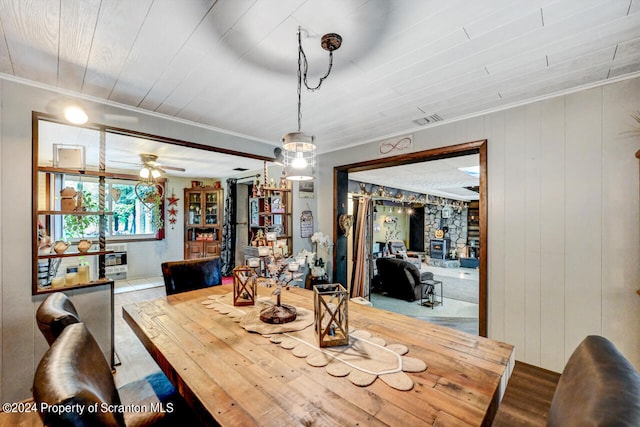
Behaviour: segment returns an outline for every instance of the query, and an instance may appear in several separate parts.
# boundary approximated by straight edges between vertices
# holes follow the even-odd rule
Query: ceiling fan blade
[[[133,165],[140,167],[142,166],[140,162],[132,162],[117,160],[108,160],[109,162],[126,164]]]
[[[159,167],[163,169],[178,171],[185,172],[186,170],[186,169],[179,167],[170,166],[162,164],[158,164],[157,167]]]

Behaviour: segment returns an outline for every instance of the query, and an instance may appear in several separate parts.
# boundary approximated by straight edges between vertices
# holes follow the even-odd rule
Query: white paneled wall
[[[640,367],[640,335],[635,328],[640,322],[640,298],[635,292],[640,286],[640,253],[639,164],[634,155],[640,147],[640,134],[624,133],[640,126],[631,119],[630,114],[640,109],[640,78],[635,78],[413,133],[416,151],[481,139],[488,139],[488,242],[483,242],[488,247],[489,337],[516,345],[517,360],[561,372],[569,355],[587,334],[601,334],[611,339],[636,367]],[[332,225],[332,167],[376,158],[377,143],[322,155],[317,213],[321,231],[330,232]]]

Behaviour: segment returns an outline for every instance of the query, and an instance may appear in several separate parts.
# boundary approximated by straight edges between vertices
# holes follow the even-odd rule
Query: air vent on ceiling
[[[249,170],[248,168],[236,167],[237,168],[233,168],[232,170],[240,172],[243,172]]]
[[[431,123],[438,122],[444,120],[437,114],[433,114],[433,115],[417,119],[413,121],[415,123],[421,126]]]

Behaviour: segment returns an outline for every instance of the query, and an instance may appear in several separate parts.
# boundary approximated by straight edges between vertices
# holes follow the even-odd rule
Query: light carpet
[[[434,279],[443,282],[443,293],[445,298],[458,300],[476,304],[479,304],[479,283],[477,279],[465,279],[434,274]],[[437,286],[435,291],[439,292],[439,286]]]

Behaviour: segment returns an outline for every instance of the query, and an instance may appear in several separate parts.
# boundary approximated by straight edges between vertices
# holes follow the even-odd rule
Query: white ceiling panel
[[[95,31],[91,39],[92,45],[83,83],[82,93],[107,100],[114,86],[118,80],[121,71],[128,58],[129,53],[151,5],[153,0],[139,0],[125,4],[121,2],[102,2],[97,20]]]
[[[328,69],[328,54],[318,46],[321,35],[327,32],[339,32],[344,44],[334,55],[333,71],[317,93],[302,91],[302,129],[317,136],[320,153],[417,129],[413,120],[438,113],[445,122],[564,91],[640,74],[640,0],[453,0],[444,2],[405,0],[190,0],[179,2],[168,0],[67,0],[63,2],[43,0],[0,0],[0,73],[191,121],[276,145],[284,133],[296,129],[297,29],[302,26],[311,84]],[[103,117],[91,117],[99,123]]]
[[[478,200],[478,193],[467,189],[466,187],[477,187],[479,183],[479,178],[459,170],[459,168],[477,167],[479,163],[479,155],[469,155],[437,160],[352,173],[349,174],[349,179],[365,183],[414,192],[439,196],[465,201]]]

